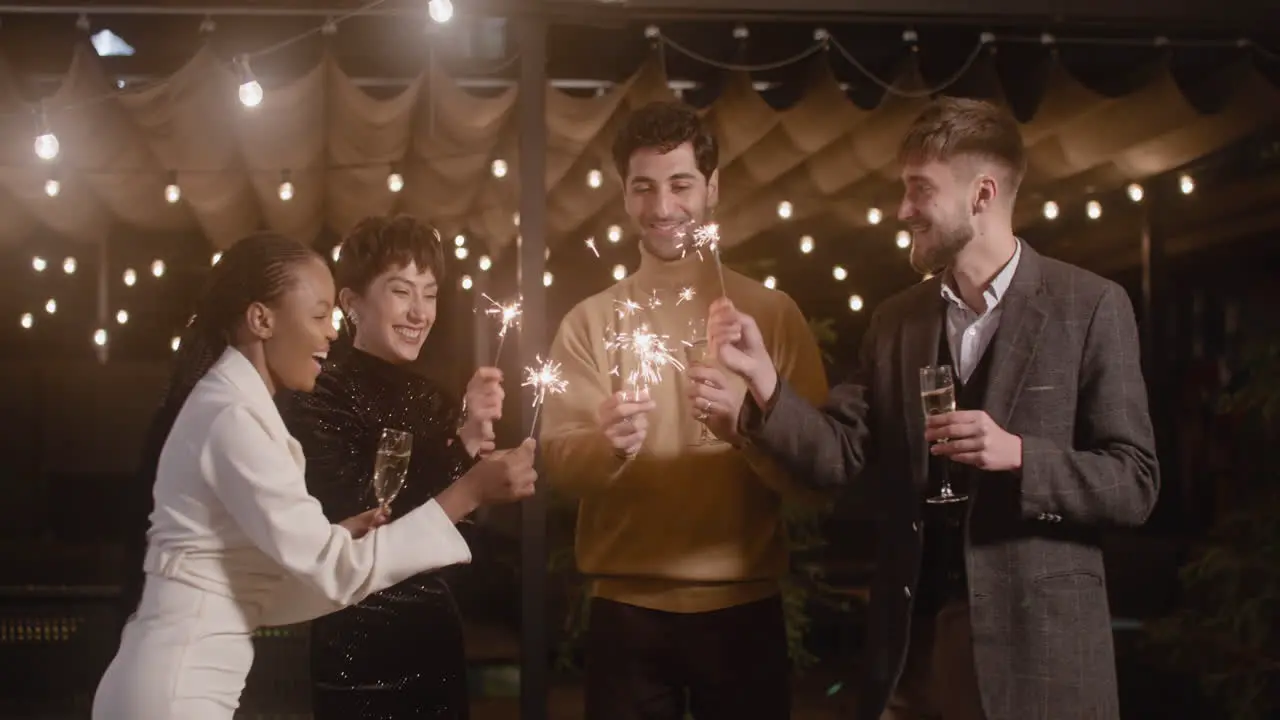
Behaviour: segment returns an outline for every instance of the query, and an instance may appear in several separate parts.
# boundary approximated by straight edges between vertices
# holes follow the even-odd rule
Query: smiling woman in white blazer
[[[311,390],[334,331],[330,321],[334,292],[332,277],[321,259],[305,245],[265,233],[247,238],[226,252],[216,267],[198,313],[183,337],[168,397],[153,426],[146,463],[154,463],[153,507],[143,569],[146,574],[139,606],[124,628],[120,648],[94,695],[93,718],[107,720],[232,720],[253,656],[251,633],[258,627],[301,622],[336,610],[419,573],[471,560],[470,550],[453,525],[482,503],[516,500],[533,492],[532,445],[494,455],[429,502],[391,523],[374,510],[336,525],[327,521],[318,502],[306,492],[302,450],[286,429],[272,399],[276,389]]]

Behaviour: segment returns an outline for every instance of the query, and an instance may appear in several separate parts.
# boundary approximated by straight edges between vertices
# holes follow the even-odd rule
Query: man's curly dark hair
[[[628,176],[630,159],[637,150],[651,148],[667,153],[687,142],[691,144],[698,169],[708,181],[718,166],[718,143],[713,133],[694,108],[676,101],[659,101],[650,103],[633,111],[617,134],[612,149],[613,158],[620,177],[625,182]]]

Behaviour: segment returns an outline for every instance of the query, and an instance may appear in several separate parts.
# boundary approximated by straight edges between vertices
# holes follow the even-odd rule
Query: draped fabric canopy
[[[86,243],[100,242],[114,225],[188,238],[196,230],[219,249],[262,226],[311,242],[324,226],[340,234],[362,216],[403,210],[432,220],[447,234],[463,233],[484,243],[496,259],[518,236],[517,88],[481,94],[464,89],[433,65],[391,98],[366,94],[327,54],[312,69],[281,85],[268,85],[262,105],[245,109],[237,99],[237,70],[205,48],[168,79],[141,89],[116,90],[90,47],[78,49],[61,88],[37,107],[22,101],[9,68],[0,68],[0,246],[17,244],[36,233],[49,231]],[[871,206],[892,218],[900,191],[894,161],[898,139],[928,97],[916,63],[908,61],[878,106],[868,110],[853,103],[820,55],[813,60],[807,88],[797,103],[778,111],[764,101],[747,73],[730,73],[719,96],[705,110],[721,140],[722,193],[718,216],[725,248],[749,242],[784,224],[825,213],[850,232],[867,226]],[[1193,105],[1167,63],[1136,91],[1109,98],[1087,87],[1051,59],[1037,106],[1022,126],[1031,161],[1017,220],[1023,226],[1037,221],[1043,197],[1065,203],[1175,168],[1246,135],[1278,114],[1280,91],[1246,60],[1219,71],[1220,106],[1204,114]],[[575,247],[623,219],[608,147],[624,112],[649,101],[674,97],[656,57],[609,91],[585,98],[547,87],[548,248]],[[1003,100],[1006,96],[990,54],[984,53],[967,69],[965,93]],[[31,151],[42,113],[62,145],[57,162],[40,161]],[[296,189],[290,201],[281,200],[278,189],[285,171]],[[181,202],[167,203],[163,190],[175,175]],[[394,194],[386,181],[391,171],[403,173],[404,190]],[[62,184],[58,197],[47,197],[43,185],[52,176]],[[491,171],[496,159],[508,167],[503,178]],[[789,219],[777,212],[782,201],[792,204]],[[601,170],[599,188],[588,182],[592,170]]]

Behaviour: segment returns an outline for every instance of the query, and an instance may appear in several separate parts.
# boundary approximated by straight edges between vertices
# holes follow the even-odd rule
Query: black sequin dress
[[[326,365],[312,394],[293,394],[281,400],[281,409],[292,435],[304,446],[308,490],[321,502],[328,518],[335,523],[376,506],[370,484],[380,432],[387,427],[408,431],[414,436],[407,481],[392,505],[393,520],[435,496],[474,463],[455,434],[459,405],[433,382],[354,348]],[[316,720],[403,720],[421,718],[463,720],[470,715],[461,619],[447,580],[452,569],[419,575],[372,596],[357,605],[311,622],[311,676],[313,687],[313,715]]]

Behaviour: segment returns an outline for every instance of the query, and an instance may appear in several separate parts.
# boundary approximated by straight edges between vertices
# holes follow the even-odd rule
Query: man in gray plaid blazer
[[[981,101],[942,99],[924,110],[904,140],[901,153],[905,194],[899,216],[913,233],[912,264],[932,276],[881,304],[863,339],[856,377],[832,390],[824,408],[813,408],[778,379],[754,321],[723,299],[714,304],[708,330],[721,363],[747,380],[750,389],[738,423],[744,436],[791,472],[821,489],[857,485],[872,505],[877,523],[876,571],[871,593],[867,665],[858,700],[859,718],[922,718],[1008,720],[1111,720],[1119,717],[1111,627],[1099,533],[1106,526],[1140,526],[1152,511],[1158,492],[1158,469],[1131,303],[1120,286],[1086,271],[1039,255],[1011,232],[1014,197],[1027,165],[1016,122],[1000,108]],[[958,411],[924,417],[919,369],[942,364],[954,366]],[[947,473],[964,502],[929,504]]]

